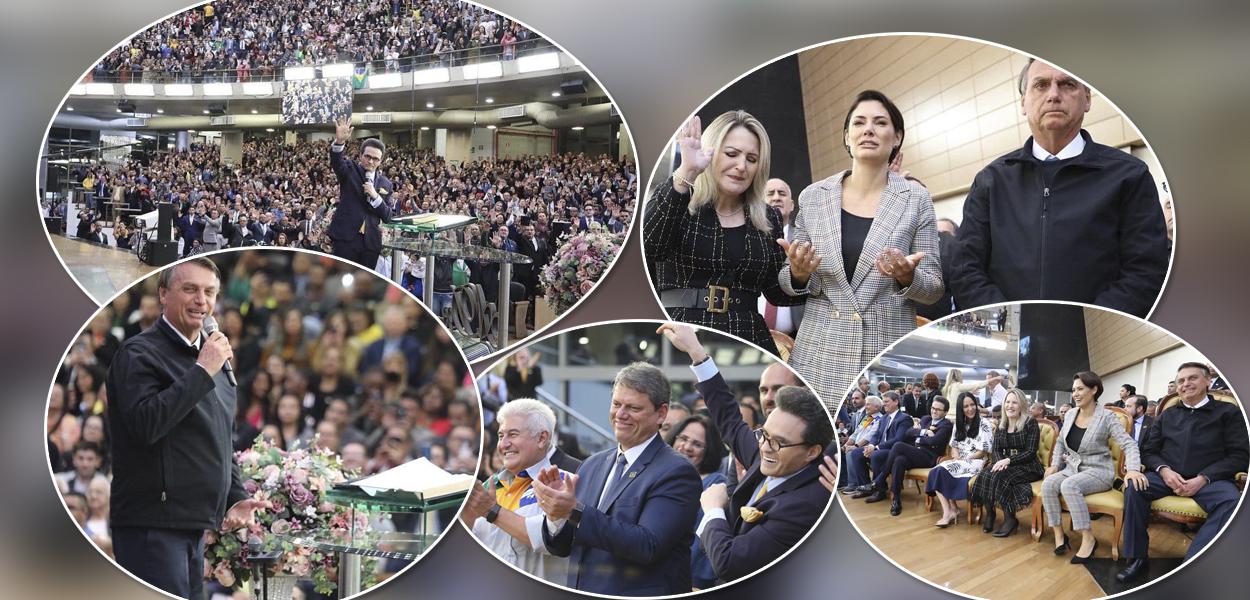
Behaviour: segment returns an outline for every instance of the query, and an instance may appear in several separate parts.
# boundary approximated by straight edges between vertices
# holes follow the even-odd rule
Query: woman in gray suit
[[[809,294],[803,319],[789,361],[823,399],[841,398],[860,370],[888,345],[915,329],[916,306],[936,302],[943,293],[934,210],[928,191],[891,170],[891,163],[897,158],[904,136],[903,118],[897,107],[879,91],[865,90],[857,96],[844,121],[844,144],[852,159],[852,168],[811,185],[799,196],[793,243],[777,240],[787,252],[788,262],[778,275],[782,290],[791,295]]]
[[[1145,489],[1147,480],[1142,473],[1138,448],[1115,413],[1102,407],[1097,401],[1104,389],[1099,375],[1084,370],[1073,377],[1072,399],[1076,407],[1068,413],[1052,456],[1051,464],[1045,472],[1041,495],[1047,523],[1054,533],[1056,555],[1066,554],[1069,549],[1069,540],[1062,526],[1061,495],[1070,512],[1073,530],[1082,533],[1081,546],[1070,561],[1076,565],[1088,561],[1098,546],[1092,532],[1089,511],[1083,496],[1111,489],[1115,476],[1115,467],[1108,440],[1113,439],[1119,444],[1125,457],[1126,481],[1140,489]]]

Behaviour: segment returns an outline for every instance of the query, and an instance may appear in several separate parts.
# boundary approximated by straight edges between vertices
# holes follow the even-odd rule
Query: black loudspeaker
[[[148,243],[146,250],[145,262],[151,266],[160,267],[170,264],[178,259],[177,253],[178,245],[176,241],[153,241]]]
[[[561,82],[560,87],[562,94],[566,96],[586,93],[586,87],[583,79],[569,79]]]
[[[174,216],[174,208],[172,203],[161,203],[157,205],[158,211],[158,234],[157,241],[164,242],[170,242],[171,238],[172,224]]]

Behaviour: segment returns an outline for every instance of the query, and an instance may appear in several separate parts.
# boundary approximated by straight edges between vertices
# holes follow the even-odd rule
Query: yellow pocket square
[[[760,521],[765,517],[765,513],[754,507],[748,506],[740,507],[740,515],[743,520],[748,523],[754,523]]]

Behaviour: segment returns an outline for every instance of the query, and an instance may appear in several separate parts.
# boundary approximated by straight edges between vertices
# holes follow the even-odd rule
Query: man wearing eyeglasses
[[[831,493],[819,483],[819,466],[823,454],[834,438],[831,418],[816,396],[804,388],[789,386],[781,388],[775,395],[776,406],[760,429],[750,430],[742,419],[735,397],[690,326],[671,323],[658,328],[676,348],[688,354],[702,395],[723,438],[729,443],[734,454],[747,468],[746,474],[730,496],[724,483],[709,486],[700,499],[705,516],[695,531],[719,579],[726,582],[748,575],[767,565],[802,541],[818,520],[830,501]]]
[[[379,224],[390,221],[392,215],[389,200],[393,190],[391,181],[380,171],[386,144],[377,139],[362,140],[359,160],[353,163],[344,159],[345,148],[354,128],[350,125],[350,116],[336,122],[335,142],[330,145],[330,165],[336,175],[340,188],[340,198],[327,231],[333,245],[333,255],[358,263],[369,269],[376,268],[381,250],[381,232]]]

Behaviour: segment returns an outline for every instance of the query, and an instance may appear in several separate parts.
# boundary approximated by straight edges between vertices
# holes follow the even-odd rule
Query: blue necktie
[[[618,453],[613,469],[610,473],[602,496],[598,505],[599,510],[605,510],[612,497],[616,487],[620,485],[627,466],[627,461],[624,453]]]
[[[1045,162],[1049,162],[1059,160],[1056,155],[1050,155],[1043,161]]]

